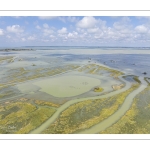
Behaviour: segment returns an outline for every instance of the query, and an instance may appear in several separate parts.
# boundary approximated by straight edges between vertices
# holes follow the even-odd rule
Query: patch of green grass
[[[58,107],[61,105],[50,102],[42,100],[35,100],[34,103],[41,106],[45,106]]]
[[[147,83],[149,87],[150,85],[150,83],[148,79],[150,79],[150,78],[145,77],[144,79]]]
[[[102,92],[104,89],[100,87],[98,87],[94,89],[94,92]]]
[[[141,84],[141,82],[138,78],[138,76],[134,76],[133,78],[137,83]]]

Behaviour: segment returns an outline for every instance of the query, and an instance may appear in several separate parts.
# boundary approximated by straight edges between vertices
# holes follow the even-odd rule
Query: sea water
[[[26,57],[31,59],[31,57],[37,56],[37,60],[38,59],[44,60],[49,57],[58,58],[58,59],[62,58],[66,61],[89,61],[89,63],[94,62],[103,64],[107,66],[114,67],[112,68],[118,69],[126,73],[127,74],[136,75],[146,77],[150,77],[150,47],[105,47],[75,46],[29,46],[25,47],[19,47],[15,49],[31,49],[35,51],[19,51],[5,52],[1,51],[2,47],[0,50],[0,55],[4,55],[25,56],[26,54]],[[142,73],[146,72],[146,74]],[[11,48],[12,47],[8,48],[11,49]]]

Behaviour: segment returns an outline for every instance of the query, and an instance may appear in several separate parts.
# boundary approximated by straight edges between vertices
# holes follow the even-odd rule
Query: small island
[[[94,92],[102,92],[104,89],[100,87],[96,87],[95,89],[94,87]]]

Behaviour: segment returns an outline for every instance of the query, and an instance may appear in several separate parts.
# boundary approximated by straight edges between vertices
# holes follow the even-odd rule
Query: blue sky
[[[144,47],[150,46],[150,17],[131,17],[123,16],[125,17],[109,16],[65,16],[59,16],[55,17],[51,16],[30,16],[22,17],[18,16],[14,17],[10,16],[6,17],[2,16],[0,19],[0,47],[23,46],[136,46],[134,47],[140,46]]]

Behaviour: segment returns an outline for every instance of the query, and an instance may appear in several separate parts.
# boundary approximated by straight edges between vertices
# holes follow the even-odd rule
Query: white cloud
[[[73,37],[73,34],[72,33],[68,33],[68,37]]]
[[[37,24],[36,29],[40,29],[42,28],[38,25]]]
[[[73,17],[71,16],[67,17],[59,16],[40,16],[37,18],[44,20],[48,20],[57,19],[65,23],[67,22],[65,21],[73,22],[77,22],[78,21],[77,17]]]
[[[45,20],[49,20],[57,18],[57,16],[39,16],[39,19]]]
[[[55,36],[53,35],[48,36],[51,38],[55,38]]]
[[[136,26],[135,29],[138,33],[147,33],[148,32],[148,28],[143,25],[138,25],[140,26]]]
[[[0,35],[4,35],[4,33],[3,29],[0,29]]]
[[[136,16],[137,19],[146,19],[150,20],[150,16]]]
[[[99,28],[91,28],[87,30],[89,33],[95,33],[99,31]]]
[[[50,37],[51,42],[53,42],[57,40],[57,37],[53,35],[48,36]]]
[[[95,26],[98,21],[93,17],[89,16],[90,17],[85,17],[76,24],[78,26],[76,27],[83,28],[91,28],[95,27]]]
[[[25,31],[19,26],[21,25],[13,25],[11,26],[7,26],[7,28],[6,28],[8,32],[17,33],[21,33]]]
[[[53,31],[55,30],[52,30],[56,28],[50,27],[49,26],[49,25],[45,23],[44,22],[43,27],[41,27],[38,25],[37,24],[36,28],[41,30],[44,36],[47,36],[55,32]]]
[[[130,18],[128,17],[123,17],[118,21],[116,23],[115,21],[113,25],[114,29],[118,30],[122,30],[123,31],[124,29],[128,29],[131,28],[130,22]]]
[[[20,19],[19,18],[21,17],[19,16],[12,16],[12,18]]]
[[[21,38],[22,41],[26,41],[26,39],[25,38]],[[30,39],[32,37],[29,37],[29,41]]]
[[[78,21],[78,18],[73,16],[71,16],[67,17],[67,19],[68,21],[73,23]]]
[[[37,39],[33,36],[30,36],[29,35],[28,40],[34,40]]]
[[[67,32],[67,28],[64,27],[56,32],[60,33],[58,34],[66,34]]]
[[[85,29],[77,28],[76,29],[77,31],[81,33],[84,33],[85,31]]]
[[[76,38],[78,34],[77,32],[73,31],[72,33],[68,33],[68,37],[71,38]]]
[[[102,32],[101,34],[95,35],[94,38],[96,39],[100,39],[104,38],[104,34]]]
[[[45,28],[49,28],[49,25],[45,23],[46,24],[43,24],[44,29]]]
[[[9,39],[12,37],[9,35],[5,36]]]
[[[58,17],[59,20],[65,23],[66,23],[66,17]]]
[[[43,32],[45,36],[49,35],[55,32],[51,29],[43,29]]]
[[[99,17],[76,17],[72,16],[66,17],[59,17],[47,16],[43,16],[39,19],[31,20],[33,21],[28,23],[30,24],[24,29],[22,25],[15,25],[7,26],[7,21],[4,22],[4,25],[6,25],[6,30],[0,29],[0,38],[2,34],[3,35],[6,35],[2,38],[7,40],[5,41],[15,41],[19,43],[20,41],[25,43],[30,41],[33,43],[39,42],[38,45],[41,40],[41,44],[45,42],[55,42],[52,44],[60,44],[61,46],[61,42],[66,41],[67,44],[77,45],[89,45],[87,44],[96,45],[102,45],[105,43],[117,45],[125,44],[125,43],[129,46],[130,44],[135,43],[139,44],[140,43],[150,41],[150,22],[149,17],[143,17],[143,19],[137,19],[139,17],[135,17],[132,21],[130,20],[134,17],[114,17],[107,19],[108,23],[103,19]],[[60,23],[60,27],[56,26],[52,27],[50,23],[56,21]],[[51,21],[45,20],[39,20],[42,19],[53,19],[56,18],[56,19]],[[26,21],[21,18],[22,22],[26,25]],[[30,25],[34,25],[34,29],[30,28]],[[1,25],[3,23],[1,22],[0,22]],[[134,23],[135,18],[136,20]],[[16,19],[13,20],[16,21]],[[15,33],[17,34],[12,34]]]
[[[78,35],[78,33],[74,31],[73,32],[74,35]]]
[[[41,41],[45,42],[49,42],[49,40],[47,39],[42,39]]]

